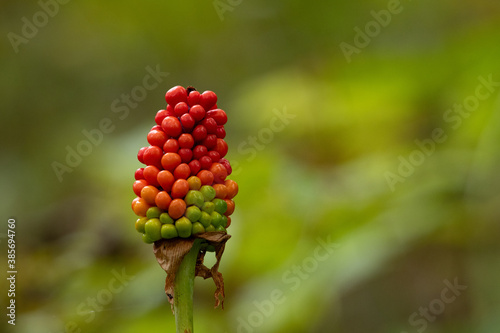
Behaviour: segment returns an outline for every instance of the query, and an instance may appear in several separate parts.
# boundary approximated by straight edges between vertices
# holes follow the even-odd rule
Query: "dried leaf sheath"
[[[154,253],[159,264],[167,274],[165,285],[165,292],[168,297],[173,311],[174,297],[174,283],[176,274],[184,257],[191,249],[196,238],[202,239],[215,248],[216,262],[210,269],[203,264],[205,252],[201,250],[198,254],[195,271],[195,276],[199,276],[205,279],[212,278],[216,286],[214,295],[215,299],[215,308],[221,304],[223,309],[224,293],[224,282],[222,274],[218,270],[223,253],[225,248],[225,244],[231,236],[225,233],[219,232],[211,232],[198,234],[191,238],[184,239],[179,238],[168,240],[161,240],[154,243]]]

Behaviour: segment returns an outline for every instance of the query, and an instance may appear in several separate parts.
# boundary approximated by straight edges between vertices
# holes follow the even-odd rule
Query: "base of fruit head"
[[[192,248],[195,241],[200,240],[207,246],[204,250],[202,245],[197,257],[195,271],[195,276],[199,276],[205,279],[212,278],[216,286],[216,290],[214,294],[215,300],[215,308],[220,305],[224,308],[223,304],[225,295],[224,292],[224,283],[223,276],[218,270],[225,247],[226,242],[232,236],[223,232],[206,232],[194,235],[188,238],[179,238],[167,240],[163,239],[155,242],[153,249],[156,258],[160,266],[164,269],[167,274],[165,285],[165,292],[169,299],[169,301],[173,307],[175,295],[174,292],[174,283],[176,274],[184,257]],[[213,247],[216,258],[216,262],[210,269],[203,264],[205,254],[208,247]]]

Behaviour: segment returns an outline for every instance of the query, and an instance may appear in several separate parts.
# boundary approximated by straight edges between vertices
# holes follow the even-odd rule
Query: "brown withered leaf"
[[[169,240],[162,240],[155,242],[153,248],[155,256],[160,266],[164,269],[167,274],[165,285],[165,291],[173,311],[174,301],[174,283],[176,274],[181,263],[184,257],[191,249],[196,238],[202,239],[215,248],[216,262],[210,269],[203,264],[205,251],[199,251],[195,269],[195,276],[199,276],[205,279],[212,278],[216,286],[214,295],[215,299],[215,308],[220,305],[224,308],[223,304],[225,296],[224,291],[224,282],[222,274],[218,270],[225,247],[226,242],[231,236],[222,232],[211,232],[198,234],[186,239],[180,238]]]

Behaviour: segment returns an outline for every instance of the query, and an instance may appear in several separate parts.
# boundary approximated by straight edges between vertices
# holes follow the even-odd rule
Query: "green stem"
[[[201,245],[201,239],[196,239],[190,251],[186,254],[181,263],[177,272],[174,283],[174,308],[177,333],[193,333],[193,294],[196,262]]]

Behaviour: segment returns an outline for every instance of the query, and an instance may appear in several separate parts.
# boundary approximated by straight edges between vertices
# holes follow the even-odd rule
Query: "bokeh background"
[[[226,282],[225,310],[213,309],[213,282],[196,279],[195,294],[195,332],[458,332],[493,333],[500,327],[499,255],[500,215],[500,84],[500,5],[494,1],[380,1],[282,2],[231,0],[189,2],[173,1],[21,1],[5,0],[0,3],[1,177],[1,232],[2,270],[6,271],[7,218],[15,217],[17,249],[16,327],[9,326],[3,313],[2,331],[25,333],[175,331],[174,319],[163,291],[165,274],[154,258],[151,245],[145,245],[134,228],[135,217],[130,207],[134,170],[140,166],[135,153],[143,146],[157,110],[165,107],[164,93],[177,84],[217,92],[220,107],[228,112],[227,138],[234,179],[240,184],[229,242],[220,267]],[[90,151],[58,178],[53,162],[67,165],[67,146],[74,150],[103,119],[110,119],[112,130],[91,146]],[[149,70],[159,72],[154,88],[140,90]],[[2,304],[7,304],[6,280],[2,278]],[[341,49],[348,44],[358,49],[347,57]],[[355,37],[368,26],[370,37]],[[384,24],[376,23],[373,10]]]

